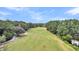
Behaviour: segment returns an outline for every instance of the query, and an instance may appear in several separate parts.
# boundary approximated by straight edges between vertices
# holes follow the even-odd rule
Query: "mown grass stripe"
[[[59,38],[55,35],[46,30],[46,28],[40,27],[36,27],[38,28],[33,28],[28,31],[28,35],[26,35],[22,37],[18,37],[17,40],[14,41],[7,44],[6,44],[4,48],[6,49],[4,50],[13,51],[73,51],[74,49],[70,46],[69,46],[66,44]]]

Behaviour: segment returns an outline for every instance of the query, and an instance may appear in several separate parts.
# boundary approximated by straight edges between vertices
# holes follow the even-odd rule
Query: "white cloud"
[[[30,15],[29,16],[32,20],[33,18],[32,22],[34,20],[38,22],[44,19],[43,18],[42,12],[37,12],[28,7],[27,8],[23,7],[6,7],[6,9],[17,11],[20,11],[18,12],[23,11],[25,15],[25,13]]]
[[[29,8],[28,7],[27,12],[31,15],[29,15],[31,18],[32,19],[36,21],[36,22],[40,22],[44,20],[47,20],[49,17],[50,16],[46,14],[46,13],[50,14],[54,12],[54,10],[53,9],[49,11],[50,10],[46,11],[39,11],[41,12],[37,11],[39,12],[35,11],[34,11]]]
[[[63,17],[54,17],[49,19],[50,20],[64,20],[69,18]]]
[[[44,19],[44,14],[43,16],[42,12],[36,12],[32,10],[28,9],[27,8],[27,12],[28,12],[30,17],[32,18],[30,19],[36,20],[34,21],[38,22]]]
[[[79,14],[79,7],[75,8],[74,8],[66,12],[66,13],[74,15]]]
[[[30,16],[31,16],[32,19],[39,20],[43,20],[43,15],[39,13],[31,12]]]
[[[4,17],[0,17],[0,20],[4,20],[5,18]]]
[[[6,16],[11,14],[8,12],[4,12],[0,11],[0,16]]]
[[[22,7],[23,8],[20,7],[6,7],[7,9],[19,11],[25,9]]]
[[[31,17],[32,21],[39,22],[43,21],[44,20],[48,17],[46,14],[48,12],[48,14],[54,13],[52,12],[55,10],[52,10],[48,11],[50,10],[46,11],[35,11],[34,9],[27,7],[28,8],[22,7],[5,7],[10,10],[19,11],[20,12],[21,10],[25,17],[25,14],[27,17],[28,14],[30,19]],[[27,14],[27,15],[26,15],[26,14]]]

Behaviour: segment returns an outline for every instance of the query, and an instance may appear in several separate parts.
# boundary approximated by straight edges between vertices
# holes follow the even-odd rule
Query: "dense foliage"
[[[46,24],[47,30],[48,30],[53,33],[60,36],[63,40],[69,41],[71,38],[74,38],[74,39],[79,40],[78,38],[78,35],[76,37],[74,35],[79,33],[79,20],[76,19],[62,20],[62,21],[58,20],[57,21],[51,21]],[[77,38],[77,39],[76,38]]]
[[[20,34],[24,33],[26,31],[30,28],[40,27],[44,27],[46,25],[42,23],[28,23],[21,21],[16,21],[4,20],[6,21],[0,20],[0,42],[8,41],[8,40],[12,39],[13,36],[20,36]],[[1,39],[4,37],[6,39]]]
[[[63,20],[49,21],[49,22],[45,24],[46,23],[28,23],[21,21],[12,21],[8,20],[4,21],[0,20],[0,34],[1,38],[2,36],[6,38],[6,40],[4,40],[0,39],[2,41],[6,41],[11,39],[14,35],[19,36],[19,34],[23,33],[29,29],[29,28],[42,27],[47,27],[47,31],[48,30],[53,33],[61,37],[63,40],[68,41],[73,38],[77,40],[79,40],[79,20],[75,19],[66,19],[68,20]],[[77,35],[76,36],[76,34],[77,34]]]
[[[18,35],[25,32],[25,30],[28,30],[30,28],[26,25],[28,25],[28,23],[21,21],[15,21],[5,20],[7,21],[0,20],[0,42],[4,42],[9,40],[13,38],[12,37],[15,35]]]

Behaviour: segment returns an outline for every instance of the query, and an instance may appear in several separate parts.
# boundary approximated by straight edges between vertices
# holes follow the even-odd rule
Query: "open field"
[[[55,35],[46,30],[46,28],[40,27],[36,27],[38,28],[33,28],[28,31],[28,35],[25,35],[21,37],[19,37],[15,40],[9,43],[4,46],[3,50],[10,51],[73,51],[74,49],[70,46],[65,43],[59,38]]]

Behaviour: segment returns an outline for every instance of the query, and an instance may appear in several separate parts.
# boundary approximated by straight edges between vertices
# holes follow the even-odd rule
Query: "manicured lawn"
[[[66,50],[70,51],[74,50],[72,47],[66,44],[59,38],[55,35],[46,30],[46,28],[40,27],[36,27],[38,28],[33,28],[28,31],[28,35],[22,36],[24,37],[19,37],[15,40],[14,41],[9,43],[5,45],[3,49],[5,50],[12,51],[55,51],[53,50],[58,51],[64,51],[62,50],[68,51]]]

